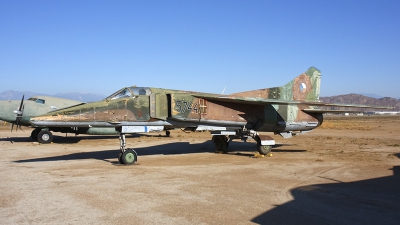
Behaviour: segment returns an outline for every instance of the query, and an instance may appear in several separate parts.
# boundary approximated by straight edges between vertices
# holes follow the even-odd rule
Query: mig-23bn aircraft
[[[323,121],[323,113],[337,111],[319,109],[320,106],[327,106],[367,108],[372,107],[359,105],[325,104],[319,101],[321,74],[318,69],[312,67],[284,86],[250,91],[226,95],[204,93],[145,87],[126,87],[113,94],[101,101],[89,103],[51,112],[47,114],[31,118],[30,123],[37,128],[68,127],[84,128],[97,127],[113,127],[120,133],[120,147],[119,162],[123,164],[134,164],[137,160],[137,153],[132,148],[126,148],[125,134],[151,131],[168,130],[178,128],[189,130],[207,130],[211,131],[213,141],[218,151],[227,152],[229,144],[232,139],[242,139],[253,138],[257,144],[257,150],[262,154],[268,154],[275,143],[274,139],[270,136],[259,134],[259,132],[271,132],[287,138],[295,134],[312,130],[321,125]]]
[[[86,104],[83,102],[67,99],[48,96],[34,96],[24,101],[24,95],[21,101],[17,100],[6,100],[0,101],[0,120],[8,122],[11,124],[11,131],[13,130],[13,126],[16,125],[16,129],[21,129],[21,126],[31,126],[29,119],[32,117],[40,115],[56,110],[68,107]],[[33,130],[31,134],[31,138],[41,143],[50,143],[53,138],[51,131],[64,133],[85,134],[117,134],[114,128],[91,128],[87,127],[85,128],[63,127],[41,127]]]

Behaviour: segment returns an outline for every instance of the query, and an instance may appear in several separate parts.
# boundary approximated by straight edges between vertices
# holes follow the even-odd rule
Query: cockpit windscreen
[[[120,98],[131,97],[141,95],[150,95],[151,93],[151,92],[150,88],[146,87],[126,87],[128,88],[124,88],[118,91],[106,98],[107,99],[112,100]]]

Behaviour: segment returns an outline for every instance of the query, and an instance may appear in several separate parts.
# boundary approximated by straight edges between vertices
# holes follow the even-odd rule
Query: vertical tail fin
[[[315,101],[319,99],[320,91],[321,74],[319,70],[313,67],[311,67],[304,73],[300,75],[285,85],[281,87],[280,86],[282,94],[280,99],[285,100],[313,100]]]
[[[295,78],[284,86],[263,89],[244,92],[236,93],[231,95],[237,96],[250,97],[256,97],[272,99],[287,100],[303,100],[316,101],[319,99],[320,91],[321,74],[319,70],[314,67],[310,67],[307,71]]]

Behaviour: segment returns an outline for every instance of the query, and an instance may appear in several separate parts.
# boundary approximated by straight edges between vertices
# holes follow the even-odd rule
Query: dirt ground
[[[138,162],[131,166],[120,165],[117,161],[119,141],[117,136],[87,136],[83,135],[67,137],[57,132],[52,144],[40,144],[29,139],[31,129],[10,133],[9,126],[0,125],[0,224],[195,224],[400,224],[400,120],[398,116],[384,117],[364,116],[360,117],[334,117],[325,119],[323,127],[287,140],[275,135],[276,144],[271,157],[253,158],[256,146],[254,141],[245,142],[235,141],[229,145],[230,154],[216,154],[209,133],[185,133],[179,130],[172,131],[171,137],[156,134],[127,136],[127,146],[135,149],[139,155]]]

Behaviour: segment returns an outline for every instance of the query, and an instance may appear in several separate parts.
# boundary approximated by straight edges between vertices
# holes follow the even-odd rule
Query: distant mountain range
[[[381,96],[373,93],[354,93],[357,94],[362,95],[367,97],[376,98],[382,98],[385,96]]]
[[[395,107],[394,111],[400,111],[400,100],[398,99],[387,97],[376,98],[371,96],[379,96],[372,94],[363,94],[365,95],[357,94],[348,94],[344,95],[340,95],[328,97],[323,97],[319,98],[324,102],[329,103],[339,103],[358,104],[378,106],[384,106]],[[99,94],[87,93],[80,93],[75,92],[71,93],[59,93],[52,95],[48,95],[49,96],[70,99],[85,102],[89,102],[98,101],[103,99],[108,96]],[[33,96],[42,95],[46,95],[27,91],[25,92],[13,91],[11,90],[0,93],[0,100],[17,100],[21,99],[24,94],[26,99]]]
[[[10,90],[0,93],[0,100],[18,100],[22,99],[22,96],[25,95],[25,99],[27,99],[34,96],[50,96],[54,97],[63,98],[80,101],[83,102],[89,102],[98,101],[103,99],[108,96],[99,94],[87,93],[79,93],[75,92],[69,93],[58,93],[53,95],[38,93],[26,91],[24,92]]]
[[[395,98],[387,97],[378,98],[368,97],[363,95],[357,94],[345,94],[347,95],[342,95],[327,97],[320,97],[320,101],[321,100],[326,103],[341,103],[356,104],[367,105],[376,106],[380,106],[395,107],[394,109],[389,111],[400,111],[400,100]],[[385,110],[380,110],[383,111],[387,111]]]

